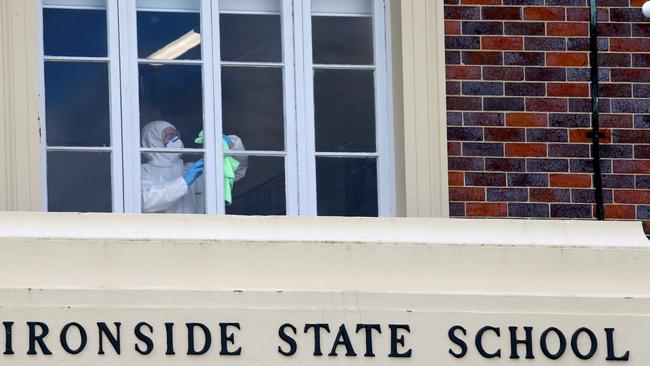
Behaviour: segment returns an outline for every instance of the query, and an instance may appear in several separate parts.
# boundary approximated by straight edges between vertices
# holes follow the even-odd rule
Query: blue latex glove
[[[188,187],[189,187],[202,175],[204,167],[204,159],[202,158],[194,163],[188,170],[183,178],[185,181]]]

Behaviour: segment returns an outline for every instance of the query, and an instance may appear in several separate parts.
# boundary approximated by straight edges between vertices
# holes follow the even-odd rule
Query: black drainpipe
[[[590,0],[590,54],[591,76],[592,119],[592,130],[587,136],[592,139],[591,152],[592,152],[593,174],[593,182],[595,191],[596,217],[599,220],[605,220],[604,207],[603,190],[600,151],[600,140],[605,135],[600,131],[599,118],[599,75],[598,52],[597,21],[597,11],[596,0]]]

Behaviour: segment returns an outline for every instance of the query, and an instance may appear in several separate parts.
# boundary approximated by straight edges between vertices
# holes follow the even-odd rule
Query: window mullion
[[[117,0],[119,15],[119,51],[121,88],[122,120],[122,144],[124,188],[124,212],[141,213],[140,167],[139,140],[140,133],[139,128],[139,88],[138,81],[136,3],[131,0]]]
[[[394,155],[392,138],[393,134],[393,127],[391,121],[391,93],[388,63],[390,57],[387,38],[388,34],[386,30],[387,24],[387,5],[385,0],[373,0],[373,27],[374,39],[375,77],[376,139],[378,158],[377,166],[378,190],[378,210],[379,216],[394,216],[395,212]]]
[[[223,134],[222,121],[222,99],[221,74],[220,25],[220,7],[219,0],[213,0],[211,3],[211,8],[205,8],[211,11],[211,24],[212,30],[211,35],[212,62],[205,62],[206,68],[210,68],[212,73],[212,88],[213,124],[211,130],[212,136],[207,135],[206,129],[206,141],[211,141],[211,147],[205,146],[209,155],[212,150],[212,155],[215,177],[214,187],[217,189],[213,197],[216,204],[216,213],[221,215],[225,214],[224,176],[223,161],[224,156],[221,140]],[[211,187],[206,183],[206,191],[209,191]],[[206,126],[212,122],[208,120],[205,124]]]
[[[48,211],[47,163],[47,138],[46,119],[45,96],[45,68],[44,43],[43,4],[43,0],[37,0],[37,9],[38,13],[37,18],[38,50],[40,58],[39,59],[39,71],[40,69],[39,80],[40,86],[39,111],[40,119],[39,117],[40,145],[41,173],[42,211]]]
[[[315,140],[314,123],[314,107],[313,74],[311,39],[311,7],[310,0],[294,0],[295,49],[296,81],[296,92],[297,118],[301,122],[297,124],[298,172],[299,186],[299,195],[300,215],[317,215],[316,198]]]
[[[219,201],[217,198],[217,177],[221,176],[216,170],[222,165],[218,163],[216,150],[218,146],[211,142],[216,140],[215,136],[218,136],[215,132],[216,111],[213,105],[215,91],[214,82],[214,66],[216,63],[213,59],[213,48],[215,43],[212,37],[218,37],[218,32],[213,32],[213,20],[212,5],[210,0],[201,0],[201,13],[202,44],[203,50],[202,54],[203,62],[202,82],[203,92],[203,125],[206,143],[204,143],[206,168],[204,172],[205,178],[205,206],[207,214],[217,214],[219,211]]]
[[[298,139],[296,122],[298,119],[296,105],[297,84],[296,83],[296,68],[294,46],[294,35],[300,33],[296,33],[294,25],[294,17],[293,0],[282,0],[282,37],[284,70],[283,74],[284,82],[285,139],[286,161],[285,159],[286,205],[286,209],[287,215],[297,215],[300,213],[299,202],[299,172],[298,155],[297,151],[298,147],[296,141]]]
[[[119,17],[118,0],[107,0],[107,7],[108,44],[109,70],[109,84],[111,139],[111,158],[113,206],[113,212],[124,212],[125,207],[123,177],[124,169],[122,121],[122,104],[120,98],[121,91],[120,60]]]

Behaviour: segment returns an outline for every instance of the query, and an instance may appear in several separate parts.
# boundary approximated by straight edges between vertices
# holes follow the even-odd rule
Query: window
[[[392,147],[390,116],[386,4],[381,0],[42,0],[43,78],[42,146],[46,169],[44,187],[48,211],[131,212],[203,212],[211,214],[282,215],[392,216],[394,209]],[[163,175],[174,175],[178,181],[187,169],[202,159],[205,166],[203,173],[183,196],[191,200],[192,210],[176,206],[150,204],[142,194]],[[173,125],[184,144],[172,147],[146,143],[148,127],[151,121],[167,121]],[[155,161],[173,161],[179,164],[174,174],[158,172]],[[203,132],[203,142],[196,139]]]

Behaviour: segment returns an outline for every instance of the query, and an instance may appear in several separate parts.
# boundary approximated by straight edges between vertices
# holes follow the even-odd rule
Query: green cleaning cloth
[[[234,186],[235,178],[235,172],[241,163],[231,156],[224,156],[224,195],[225,201],[227,205],[232,205],[232,191]],[[198,135],[194,141],[197,144],[204,144],[204,131],[202,130]],[[224,137],[222,140],[223,151],[229,151],[229,146],[227,142]]]
[[[224,195],[225,201],[227,205],[232,205],[232,192],[235,180],[235,172],[241,163],[231,156],[224,156],[224,162],[223,166],[224,170]],[[229,149],[228,143],[223,139],[223,147],[224,151],[228,151]]]

